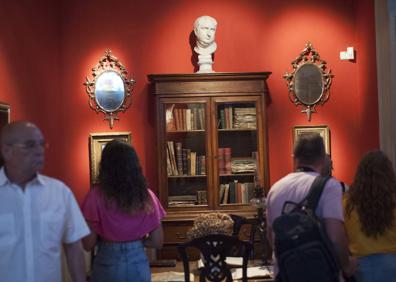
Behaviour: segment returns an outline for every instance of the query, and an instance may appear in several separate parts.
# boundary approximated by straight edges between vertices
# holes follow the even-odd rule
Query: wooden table
[[[175,267],[151,267],[151,271],[152,273],[173,272],[177,272],[182,273],[184,277],[184,272],[183,265],[182,261],[177,261]],[[191,261],[190,264],[190,271],[194,276],[194,282],[199,282],[199,277],[198,262],[196,261]],[[273,278],[262,277],[264,278],[257,277],[247,279],[251,282],[274,282]],[[256,266],[258,265],[258,261],[251,261],[253,262],[249,262],[249,266]],[[237,281],[241,281],[239,280],[234,280]],[[184,278],[183,279],[184,282]]]

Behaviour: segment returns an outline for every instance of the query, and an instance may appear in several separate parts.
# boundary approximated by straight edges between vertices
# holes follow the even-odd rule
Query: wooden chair
[[[178,245],[178,250],[183,261],[184,272],[185,276],[185,282],[189,281],[190,270],[189,267],[189,260],[187,252],[187,248],[194,248],[200,251],[202,260],[204,265],[200,272],[200,282],[208,281],[215,282],[225,281],[228,282],[233,281],[231,273],[230,266],[225,262],[226,256],[243,257],[242,271],[243,273],[242,281],[247,282],[247,267],[250,251],[251,253],[251,243],[239,240],[237,237],[218,234],[212,234],[203,237],[197,238],[187,242]]]
[[[229,215],[234,222],[232,236],[234,236],[238,237],[240,230],[242,226],[242,225],[247,224],[247,218],[243,216],[241,216],[234,214],[229,214]]]

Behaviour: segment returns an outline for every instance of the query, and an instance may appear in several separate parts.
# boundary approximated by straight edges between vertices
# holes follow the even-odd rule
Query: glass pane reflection
[[[124,83],[122,79],[118,73],[114,71],[106,71],[101,74],[98,77],[95,84],[95,96],[97,104],[104,110],[110,112],[117,110],[118,108],[122,106],[125,96],[125,90]]]

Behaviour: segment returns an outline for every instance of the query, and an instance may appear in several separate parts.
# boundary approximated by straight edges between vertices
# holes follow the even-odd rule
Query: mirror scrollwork
[[[125,67],[121,63],[118,58],[113,55],[110,50],[106,50],[104,56],[100,58],[99,62],[92,70],[92,78],[86,77],[84,84],[86,87],[86,91],[89,97],[89,106],[98,113],[101,112],[105,115],[104,119],[109,121],[110,128],[113,128],[114,124],[114,120],[119,120],[118,116],[118,112],[125,112],[127,108],[129,108],[131,104],[131,93],[135,80],[126,78],[128,73]]]
[[[301,104],[303,108],[301,112],[307,114],[308,121],[310,121],[312,113],[316,112],[315,105],[322,105],[329,99],[329,91],[333,75],[330,69],[327,70],[326,62],[320,58],[319,53],[313,48],[311,43],[308,42],[305,48],[295,60],[291,63],[293,70],[291,73],[287,72],[283,77],[287,82],[289,94],[289,99],[297,106]]]

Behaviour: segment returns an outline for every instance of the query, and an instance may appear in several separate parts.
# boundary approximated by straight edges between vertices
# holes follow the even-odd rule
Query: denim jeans
[[[96,282],[151,282],[151,276],[149,264],[143,245],[141,241],[133,241],[135,242],[121,243],[100,242],[97,254],[95,257],[93,267],[92,277],[91,281]]]
[[[358,269],[355,275],[358,282],[377,282],[396,281],[396,254],[377,254],[358,258]]]

